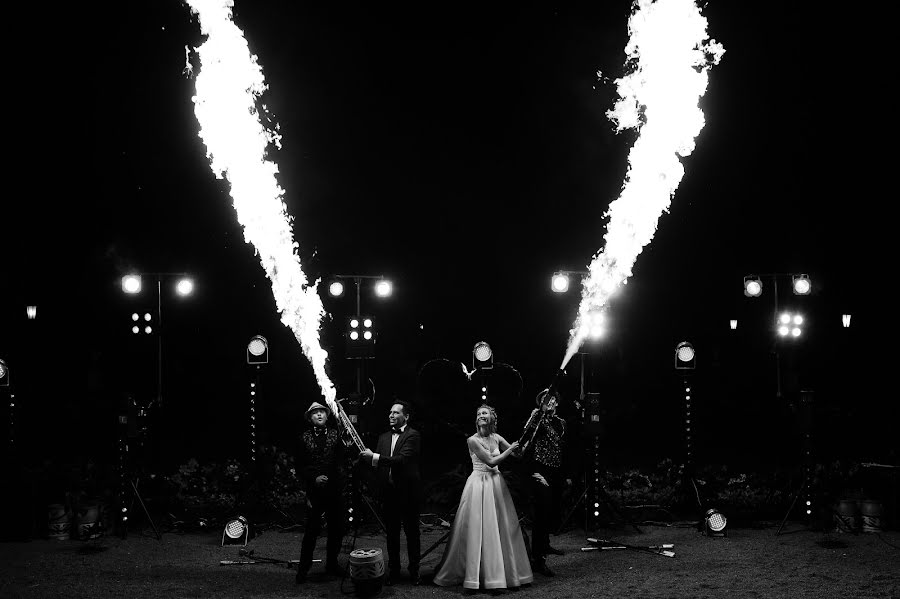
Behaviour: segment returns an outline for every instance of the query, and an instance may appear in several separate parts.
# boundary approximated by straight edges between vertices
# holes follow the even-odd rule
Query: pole
[[[355,277],[356,295],[356,317],[359,321],[361,317],[361,277]],[[356,361],[356,392],[361,398],[362,392],[362,361],[365,358],[361,358]]]
[[[157,400],[157,407],[162,408],[162,329],[161,298],[161,277],[157,275],[158,311],[158,374],[157,389],[158,393]]]
[[[782,397],[781,375],[780,368],[780,355],[778,351],[778,341],[776,335],[773,352],[775,357],[776,379],[776,398],[781,399]],[[774,315],[773,324],[777,323],[779,306],[778,303],[778,296],[777,275],[773,275]]]

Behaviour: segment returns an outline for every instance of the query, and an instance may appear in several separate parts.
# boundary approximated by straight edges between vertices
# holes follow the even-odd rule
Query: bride
[[[498,467],[518,446],[517,442],[510,444],[497,433],[497,414],[491,406],[481,405],[476,412],[476,433],[466,440],[474,469],[466,482],[456,513],[447,547],[434,577],[434,583],[441,586],[463,585],[466,589],[498,589],[516,587],[533,582],[533,575],[518,518],[508,487]]]

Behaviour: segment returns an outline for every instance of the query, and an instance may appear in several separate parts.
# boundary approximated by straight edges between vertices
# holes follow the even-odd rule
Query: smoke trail
[[[637,257],[654,236],[660,216],[666,211],[685,171],[678,157],[686,157],[694,151],[696,137],[704,126],[704,116],[697,103],[707,89],[709,68],[718,63],[724,51],[721,44],[707,38],[707,22],[692,0],[636,0],[628,23],[630,38],[625,50],[628,60],[635,65],[632,72],[616,81],[619,99],[607,116],[616,123],[618,132],[631,127],[641,132],[629,154],[629,166],[620,196],[612,202],[605,216],[609,217],[604,248],[594,256],[583,284],[582,297],[561,368],[574,356],[590,330],[592,321],[602,310],[613,293],[630,278]]]
[[[291,329],[312,366],[323,396],[336,414],[335,389],[325,370],[327,352],[320,346],[319,327],[325,311],[317,291],[318,281],[310,285],[303,271],[292,234],[292,220],[283,201],[283,190],[276,181],[277,165],[265,157],[270,142],[280,148],[280,135],[262,125],[256,102],[266,88],[262,71],[240,30],[232,21],[233,0],[185,0],[200,21],[201,31],[208,39],[196,49],[200,60],[200,68],[196,77],[195,114],[200,125],[200,136],[206,146],[211,168],[217,177],[227,179],[238,219],[244,229],[245,241],[253,245],[272,287],[272,292],[283,323]]]

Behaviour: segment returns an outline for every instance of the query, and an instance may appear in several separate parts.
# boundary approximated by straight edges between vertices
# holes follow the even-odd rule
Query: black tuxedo
[[[407,425],[399,436],[391,453],[392,431],[387,431],[379,436],[375,453],[379,454],[377,466],[377,478],[381,494],[386,529],[389,570],[396,575],[400,569],[400,527],[405,528],[410,571],[418,572],[420,557],[420,545],[419,514],[422,501],[422,486],[420,470],[421,434]]]

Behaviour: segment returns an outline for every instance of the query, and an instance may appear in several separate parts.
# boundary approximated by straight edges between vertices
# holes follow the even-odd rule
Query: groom
[[[387,537],[388,569],[385,584],[389,586],[398,581],[400,572],[400,532],[401,526],[405,529],[411,581],[415,585],[420,584],[419,568],[420,551],[419,513],[422,500],[422,487],[419,467],[421,439],[420,433],[408,425],[411,409],[408,403],[401,400],[392,404],[389,416],[390,430],[380,435],[374,452],[367,448],[360,453],[360,458],[377,469],[377,477],[381,492]]]

